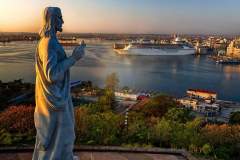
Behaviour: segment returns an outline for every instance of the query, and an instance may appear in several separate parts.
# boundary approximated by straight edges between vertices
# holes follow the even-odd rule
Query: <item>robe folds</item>
[[[53,37],[42,37],[38,45],[36,50],[35,61],[36,77],[35,88],[35,97],[36,105],[34,115],[34,121],[37,132],[36,138],[36,142],[34,151],[33,156],[33,160],[60,160],[62,159],[67,160],[73,159],[72,151],[74,143],[75,138],[74,125],[74,114],[72,101],[70,93],[70,74],[69,70],[71,66],[73,66],[76,61],[73,57],[67,57],[62,46],[59,43],[56,37],[52,36]]]

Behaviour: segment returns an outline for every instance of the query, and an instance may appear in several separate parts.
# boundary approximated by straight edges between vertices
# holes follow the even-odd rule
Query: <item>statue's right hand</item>
[[[84,56],[85,52],[84,48],[86,47],[82,45],[79,46],[77,46],[73,51],[72,56],[75,60],[79,60],[80,59]]]

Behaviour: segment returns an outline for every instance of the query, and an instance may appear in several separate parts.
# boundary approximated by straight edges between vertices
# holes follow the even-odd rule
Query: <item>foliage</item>
[[[8,103],[8,101],[14,98],[27,92],[33,92],[34,90],[34,85],[30,83],[22,82],[24,81],[22,79],[14,80],[14,81],[3,83],[2,81],[0,84],[0,111],[4,110]]]
[[[84,142],[82,143],[91,144],[101,144],[103,145],[120,144],[121,140],[120,137],[119,139],[121,133],[121,129],[123,125],[123,120],[120,120],[124,117],[117,115],[109,111],[110,112],[102,112],[104,113],[99,112],[92,114],[88,108],[84,107],[80,107],[75,110],[76,127],[77,139],[77,143]]]
[[[34,135],[33,135],[29,133],[10,133],[7,131],[3,129],[1,130],[0,131],[0,144],[3,145],[7,146],[12,145],[16,145],[14,146],[18,145],[33,144],[35,139]]]
[[[156,145],[156,146],[160,146],[165,147],[169,146],[171,137],[171,135],[173,128],[171,126],[170,121],[165,119],[166,118],[161,118],[163,119],[159,119],[157,123],[153,127],[151,134],[151,139],[152,143]]]
[[[230,124],[240,124],[240,111],[236,112],[231,113],[229,121]]]
[[[112,113],[111,106],[112,91],[105,90],[103,96],[107,96],[103,99],[99,99],[98,103],[89,103],[75,108],[76,143],[79,144],[104,145],[121,145],[131,147],[143,146],[149,147],[153,146],[159,147],[180,148],[184,148],[196,154],[204,155],[206,157],[212,156],[217,159],[240,159],[240,125],[218,124],[205,124],[204,120],[200,118],[191,119],[191,118],[188,110],[176,107],[178,105],[171,97],[159,96],[154,98],[143,108],[129,111],[127,125],[124,124],[125,120],[124,115]],[[33,143],[35,132],[33,120],[34,107],[30,106],[13,106],[0,113],[0,145],[14,145],[26,143]]]
[[[35,130],[34,125],[34,108],[33,106],[29,106],[21,105],[19,106],[12,106],[6,109],[4,112],[0,113],[0,129],[4,129],[11,133],[26,133],[26,132],[30,133],[34,133]]]
[[[113,104],[114,104],[114,100],[115,98],[114,93],[113,91],[109,89],[105,89],[104,92],[104,94],[103,95],[99,97],[98,102],[99,105],[101,106],[105,106],[105,108],[110,108],[108,109],[112,108]]]
[[[78,135],[82,135],[80,136],[85,137],[88,133],[87,134],[88,129],[87,131],[88,125],[88,118],[87,120],[90,111],[89,110],[87,107],[80,107],[76,109],[75,110],[75,126],[76,126],[75,128],[77,135],[77,139],[79,139],[79,136]]]
[[[231,146],[222,145],[224,146],[219,146],[215,148],[215,156],[219,159],[227,160],[231,160],[233,159],[231,155],[233,154],[232,151]]]
[[[131,89],[127,86],[123,86],[125,87],[122,87],[122,90],[125,92],[127,92]]]
[[[231,159],[231,157],[238,157],[240,158],[239,152],[240,136],[240,125],[233,125],[223,124],[221,125],[207,125],[201,129],[201,134],[205,143],[209,143],[212,147],[213,146],[215,152],[215,156],[222,159]]]
[[[201,134],[205,137],[205,141],[210,143],[211,145],[216,147],[219,146],[227,144],[231,144],[240,143],[240,125],[231,125],[224,124],[220,125],[207,125],[203,128],[201,130]]]
[[[89,121],[90,123],[88,127],[89,130],[88,137],[90,137],[92,141],[93,141],[97,144],[109,145],[114,144],[118,144],[120,143],[119,139],[120,140],[118,135],[120,134],[119,131],[120,131],[121,121],[119,121],[120,117],[110,112],[105,112],[107,113],[101,113],[93,115],[92,114],[89,118]]]
[[[112,73],[110,74],[106,77],[105,84],[105,88],[108,89],[112,90],[113,91],[118,87],[119,81],[118,75],[116,73]]]
[[[190,110],[183,108],[171,108],[165,115],[166,119],[171,120],[169,121],[174,121],[182,123],[186,123],[187,121],[191,120],[190,111]]]
[[[0,132],[0,144],[3,145],[11,145],[12,143],[12,135],[5,130],[6,129],[1,129]]]
[[[204,144],[202,148],[202,151],[205,156],[209,156],[211,154],[212,150],[212,148],[210,144]]]
[[[126,136],[128,142],[135,143],[139,143],[141,144],[150,142],[149,141],[149,132],[145,118],[143,114],[140,114],[136,112],[129,112],[128,119],[128,129],[126,135],[125,133],[125,138]]]
[[[164,95],[158,95],[158,96],[151,98],[147,104],[143,106],[141,107],[143,108],[138,108],[138,112],[139,111],[145,114],[146,117],[153,117],[151,116],[157,117],[161,117],[165,115],[168,111],[168,110],[177,106],[177,103],[172,97]]]
[[[33,106],[27,106],[22,105],[18,106],[13,106],[8,108],[3,112],[0,113],[0,144],[5,145],[13,145],[27,143],[33,143],[35,134],[35,129],[33,120],[34,110]]]

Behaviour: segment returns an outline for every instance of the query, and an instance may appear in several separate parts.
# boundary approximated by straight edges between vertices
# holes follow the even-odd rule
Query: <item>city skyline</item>
[[[186,34],[239,34],[240,20],[237,18],[240,13],[238,9],[240,2],[236,0],[227,1],[223,0],[214,0],[210,1],[204,0],[198,2],[191,0],[178,1],[176,0],[167,1],[143,0],[136,1],[124,0],[120,1],[108,0],[101,0],[103,1],[93,0],[89,1],[85,0],[77,1],[78,0],[62,1],[55,0],[39,1],[22,0],[16,1],[12,0],[8,1],[0,0],[0,32],[38,32],[41,27],[41,13],[45,6],[57,6],[61,8],[63,13],[63,17],[65,22],[63,28],[65,32],[90,33],[131,33],[162,34],[166,33],[169,34],[173,33]]]

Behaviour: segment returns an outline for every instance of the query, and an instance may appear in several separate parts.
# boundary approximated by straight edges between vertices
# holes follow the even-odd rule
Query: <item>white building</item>
[[[227,56],[238,58],[240,58],[240,40],[238,39],[239,40],[235,40],[231,41],[231,42],[227,48]]]
[[[178,100],[180,103],[181,104],[185,107],[193,110],[197,110],[197,105],[198,101],[195,99],[186,98],[183,98]]]
[[[220,109],[219,104],[215,103],[212,103],[212,104],[201,102],[203,103],[199,103],[197,109],[198,112],[202,113],[206,113],[206,114],[210,113],[215,114],[215,115],[219,113]]]
[[[219,104],[215,103],[211,103],[211,102],[207,100],[205,101],[200,101],[196,99],[188,98],[188,97],[186,98],[178,99],[178,103],[179,101],[181,105],[182,104],[185,108],[193,109],[192,110],[197,112],[206,114],[210,113],[215,115],[219,113],[220,109]]]
[[[127,92],[114,92],[116,98],[121,99],[127,99],[136,101],[138,96],[138,94],[131,93]]]
[[[206,100],[207,99],[216,100],[217,98],[217,93],[212,91],[203,90],[199,89],[188,89],[187,91],[187,95],[190,97],[194,98],[198,98]]]

